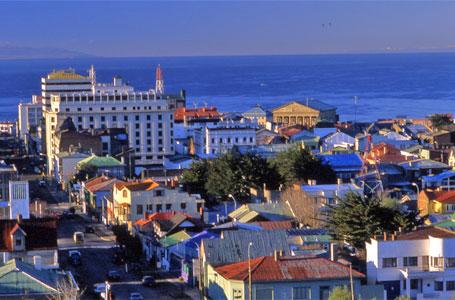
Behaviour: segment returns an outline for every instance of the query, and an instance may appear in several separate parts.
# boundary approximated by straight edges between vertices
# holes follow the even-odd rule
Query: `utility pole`
[[[351,295],[351,299],[354,300],[354,289],[353,284],[352,269],[352,264],[351,262],[349,266],[350,268],[350,281]]]
[[[253,244],[251,241],[248,246],[248,280],[248,287],[249,291],[248,296],[249,300],[252,300],[252,287],[251,270],[251,261],[250,248]]]
[[[354,96],[354,111],[355,109],[354,114],[355,114],[354,118],[355,116],[354,120],[354,124],[356,124],[357,120],[357,111],[358,97],[356,96]]]

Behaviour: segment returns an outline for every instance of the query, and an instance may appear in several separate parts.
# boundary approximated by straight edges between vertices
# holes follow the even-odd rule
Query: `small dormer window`
[[[22,246],[22,237],[16,237],[15,242],[15,246],[18,247]]]

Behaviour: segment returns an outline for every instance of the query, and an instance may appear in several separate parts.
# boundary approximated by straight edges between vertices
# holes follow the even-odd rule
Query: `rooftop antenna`
[[[91,81],[91,84],[94,86],[96,83],[96,72],[94,66],[95,65],[91,65],[89,72],[89,76]]]
[[[164,78],[161,69],[160,65],[159,63],[156,69],[156,84],[155,88],[156,94],[160,95],[164,94]]]

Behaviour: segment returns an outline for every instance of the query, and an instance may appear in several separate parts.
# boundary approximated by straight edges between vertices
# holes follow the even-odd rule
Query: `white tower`
[[[164,80],[161,69],[160,65],[159,64],[156,70],[156,83],[155,90],[157,95],[161,95],[164,94]]]
[[[92,86],[95,86],[96,84],[96,72],[94,66],[95,65],[91,65],[89,72],[89,76],[91,81]]]

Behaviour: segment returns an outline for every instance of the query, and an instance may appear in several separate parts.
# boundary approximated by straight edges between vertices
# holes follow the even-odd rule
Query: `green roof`
[[[164,247],[169,247],[174,245],[178,243],[187,239],[191,238],[191,236],[183,230],[165,237],[160,240],[161,245]]]
[[[40,294],[53,294],[57,291],[58,281],[68,279],[65,275],[54,270],[50,270],[44,269],[38,270],[32,265],[23,262],[18,259],[12,259],[4,265],[0,267],[0,297],[7,295]]]
[[[98,168],[105,167],[110,167],[125,166],[121,162],[114,158],[110,156],[99,156],[93,155],[91,156],[86,158],[82,160],[77,163],[78,166],[86,165],[86,164],[94,166]]]
[[[447,219],[449,220],[445,220],[435,224],[433,224],[434,226],[441,227],[445,228],[453,230],[451,229],[455,228],[455,221],[452,219]]]

